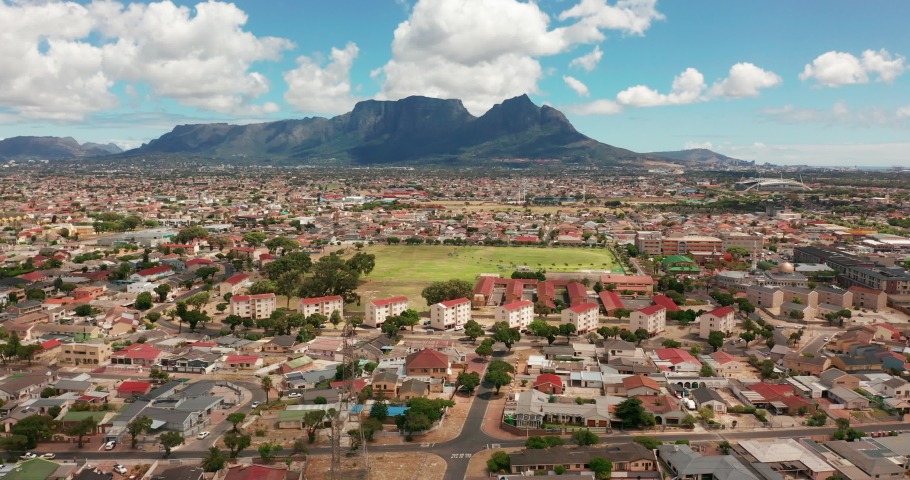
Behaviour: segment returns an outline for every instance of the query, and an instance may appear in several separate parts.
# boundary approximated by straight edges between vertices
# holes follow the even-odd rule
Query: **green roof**
[[[308,412],[308,410],[288,410],[286,409],[279,412],[279,422],[286,421],[292,421],[296,420],[298,421],[302,421],[304,417]]]
[[[63,419],[64,422],[76,421],[80,421],[86,418],[93,417],[101,424],[107,412],[89,411],[75,411],[69,410],[66,414]]]
[[[672,255],[665,257],[662,261],[663,264],[666,265],[678,263],[696,263],[688,257],[681,255],[676,255]]]
[[[291,368],[297,368],[311,363],[315,360],[307,356],[303,356],[286,362],[286,365]]]
[[[700,268],[693,266],[673,266],[666,269],[670,272],[700,272]]]
[[[2,478],[5,480],[45,480],[59,468],[58,463],[40,458],[35,458],[18,464],[15,469]]]

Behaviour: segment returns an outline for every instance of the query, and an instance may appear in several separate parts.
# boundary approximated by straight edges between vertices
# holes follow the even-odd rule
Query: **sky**
[[[895,0],[868,2],[829,0],[750,2],[719,0],[333,0],[275,0],[127,2],[108,1],[0,0],[0,139],[22,135],[61,136],[134,148],[182,124],[220,122],[243,124],[309,116],[332,116],[349,111],[358,100],[393,100],[415,95],[459,99],[477,117],[497,103],[527,93],[535,103],[560,108],[580,132],[602,142],[640,152],[706,148],[734,157],[764,163],[827,166],[910,166],[910,76],[905,56],[910,54],[910,2]]]

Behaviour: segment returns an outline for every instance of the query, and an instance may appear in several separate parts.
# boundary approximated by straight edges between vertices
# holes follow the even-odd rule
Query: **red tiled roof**
[[[230,364],[242,363],[247,364],[254,364],[259,361],[260,357],[255,355],[230,355],[226,357],[225,363]]]
[[[186,267],[187,266],[193,266],[199,264],[205,264],[209,265],[214,263],[212,260],[203,258],[195,258],[185,262]]]
[[[493,277],[481,277],[475,286],[474,291],[475,294],[482,294],[485,296],[491,295],[495,284],[495,281]]]
[[[733,356],[725,352],[719,351],[711,354],[709,356],[722,365],[728,363],[737,361]]]
[[[633,376],[625,377],[622,381],[626,390],[642,387],[642,386],[650,388],[657,391],[661,391],[657,382],[652,378],[641,375],[635,375]]]
[[[150,389],[152,383],[146,382],[124,381],[117,387],[117,391],[122,392],[144,392]]]
[[[586,303],[581,303],[577,305],[568,308],[568,309],[577,313],[582,313],[587,311],[591,309],[599,309],[599,304],[591,302]]]
[[[408,297],[400,296],[386,299],[376,300],[371,301],[370,303],[375,306],[383,306],[398,302],[404,302],[408,301]]]
[[[680,307],[670,298],[664,295],[656,295],[652,297],[652,301],[657,305],[662,306],[669,311],[680,311]]]
[[[171,267],[166,265],[162,265],[160,266],[154,267],[137,272],[138,275],[143,276],[150,276],[155,275],[171,270]]]
[[[119,351],[112,354],[112,357],[123,358],[140,358],[148,360],[155,360],[164,352],[150,345],[136,343],[138,344],[133,344]]]
[[[259,465],[248,465],[246,466],[239,466],[231,467],[223,480],[285,480],[287,471],[286,469],[267,467]]]
[[[751,385],[747,388],[763,396],[767,400],[772,400],[776,398],[790,396],[794,394],[794,390],[791,386],[782,384],[778,385],[774,385],[762,382]]]
[[[271,298],[275,297],[275,293],[263,293],[265,294],[247,295],[240,295],[231,297],[231,303],[239,302],[244,301],[248,301],[252,299],[256,299]]]
[[[36,281],[43,278],[46,278],[46,276],[41,274],[37,272],[31,272],[20,276],[19,278],[30,281]]]
[[[441,352],[430,349],[425,349],[418,352],[412,353],[406,357],[406,364],[407,368],[448,368],[449,364],[449,360],[447,356]]]
[[[307,305],[332,301],[342,300],[342,296],[330,296],[320,297],[301,299],[300,302]]]
[[[721,307],[706,313],[719,318],[724,317],[734,312],[733,308],[729,307]]]
[[[232,284],[236,284],[248,278],[250,276],[247,274],[237,274],[224,281],[226,283]]]
[[[549,373],[545,373],[538,376],[532,386],[536,387],[543,384],[552,384],[556,386],[562,387],[563,383],[560,377],[554,374]]]
[[[454,306],[470,302],[471,301],[466,298],[462,297],[457,299],[441,302],[439,303],[442,305],[447,308],[454,307]]]
[[[641,309],[637,311],[648,316],[656,314],[660,311],[666,308],[661,305],[653,305]]]
[[[53,348],[62,344],[59,340],[55,339],[52,339],[45,342],[41,343],[41,347],[45,350],[47,350],[51,348]]]
[[[570,298],[577,297],[583,297],[587,298],[588,294],[586,288],[582,283],[578,282],[572,282],[567,285],[567,292]]]
[[[700,365],[700,362],[687,351],[675,348],[662,348],[655,351],[659,358],[663,360],[669,361],[674,364],[688,362]]]
[[[523,307],[530,305],[533,305],[533,302],[529,301],[516,301],[509,304],[501,306],[509,311],[510,311]]]
[[[620,308],[624,308],[624,305],[621,300],[618,294],[613,291],[604,290],[599,293],[599,296],[606,310],[609,311]]]

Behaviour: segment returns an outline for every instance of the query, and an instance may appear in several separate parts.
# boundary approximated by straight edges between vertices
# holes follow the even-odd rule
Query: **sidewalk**
[[[484,419],[482,423],[482,431],[491,436],[503,440],[514,440],[522,437],[504,431],[499,428],[506,402],[506,394],[502,394],[497,398],[489,402]]]

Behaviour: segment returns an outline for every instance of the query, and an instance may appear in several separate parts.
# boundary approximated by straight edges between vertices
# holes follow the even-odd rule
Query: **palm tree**
[[[201,465],[205,472],[216,472],[223,469],[227,460],[227,456],[217,447],[213,446],[209,448],[209,449],[206,455],[202,460]]]
[[[265,376],[261,381],[260,385],[266,394],[266,403],[268,403],[269,393],[273,386],[273,382],[270,376]]]

